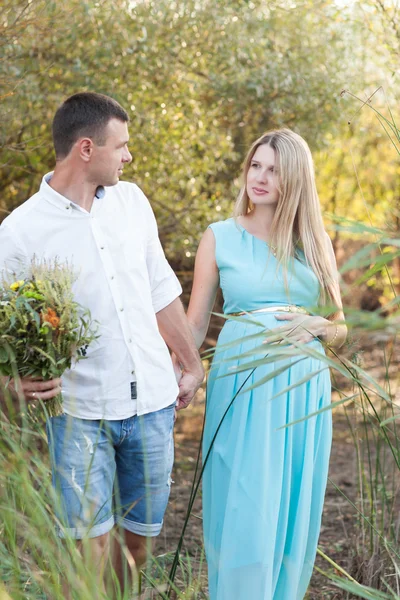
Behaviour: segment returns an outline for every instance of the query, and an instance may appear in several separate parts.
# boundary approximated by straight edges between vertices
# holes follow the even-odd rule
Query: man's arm
[[[183,368],[183,373],[179,383],[179,392],[177,408],[179,410],[188,406],[202,382],[204,378],[204,370],[180,299],[178,297],[156,314],[159,330],[164,340],[170,349],[174,352]]]
[[[153,307],[157,320],[160,333],[167,345],[175,354],[184,372],[179,381],[179,392],[177,409],[185,408],[191,401],[204,378],[204,370],[181,303],[178,297],[182,292],[182,288],[166,259],[158,235],[157,224],[149,202],[141,190],[137,188],[138,193],[142,203],[147,231],[146,261],[152,298]]]

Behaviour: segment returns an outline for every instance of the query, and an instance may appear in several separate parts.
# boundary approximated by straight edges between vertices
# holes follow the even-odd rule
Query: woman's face
[[[269,145],[263,144],[258,147],[251,161],[247,175],[246,188],[247,194],[251,201],[255,205],[276,205],[279,199],[278,184],[278,174],[275,165],[275,151]]]

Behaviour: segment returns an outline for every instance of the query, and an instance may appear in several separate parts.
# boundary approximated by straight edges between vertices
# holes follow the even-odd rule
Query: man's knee
[[[129,549],[135,550],[146,549],[151,542],[150,538],[136,534],[132,532],[125,530],[125,537],[126,543]]]
[[[146,538],[145,536],[141,536],[129,531],[125,530],[125,541],[128,549],[136,563],[138,567],[145,562],[147,554],[151,549],[151,538]]]

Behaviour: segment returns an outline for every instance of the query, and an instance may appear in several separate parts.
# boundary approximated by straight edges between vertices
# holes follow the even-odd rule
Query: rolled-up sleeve
[[[165,256],[158,234],[158,230],[156,220],[153,212],[148,200],[141,190],[138,188],[143,198],[143,207],[146,212],[147,234],[147,238],[146,261],[151,289],[152,303],[155,314],[166,307],[182,293],[182,288],[177,278],[169,264]]]
[[[13,278],[20,278],[25,276],[28,265],[26,254],[18,237],[11,227],[4,221],[0,228],[0,280],[4,279],[8,281]]]

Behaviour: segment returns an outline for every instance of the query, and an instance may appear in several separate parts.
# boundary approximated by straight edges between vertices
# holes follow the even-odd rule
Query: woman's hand
[[[332,324],[329,320],[319,316],[314,316],[291,313],[275,315],[275,318],[279,321],[288,321],[288,324],[273,329],[266,339],[264,343],[274,343],[294,341],[300,343],[307,343],[318,337],[325,339],[327,334],[328,329]]]

